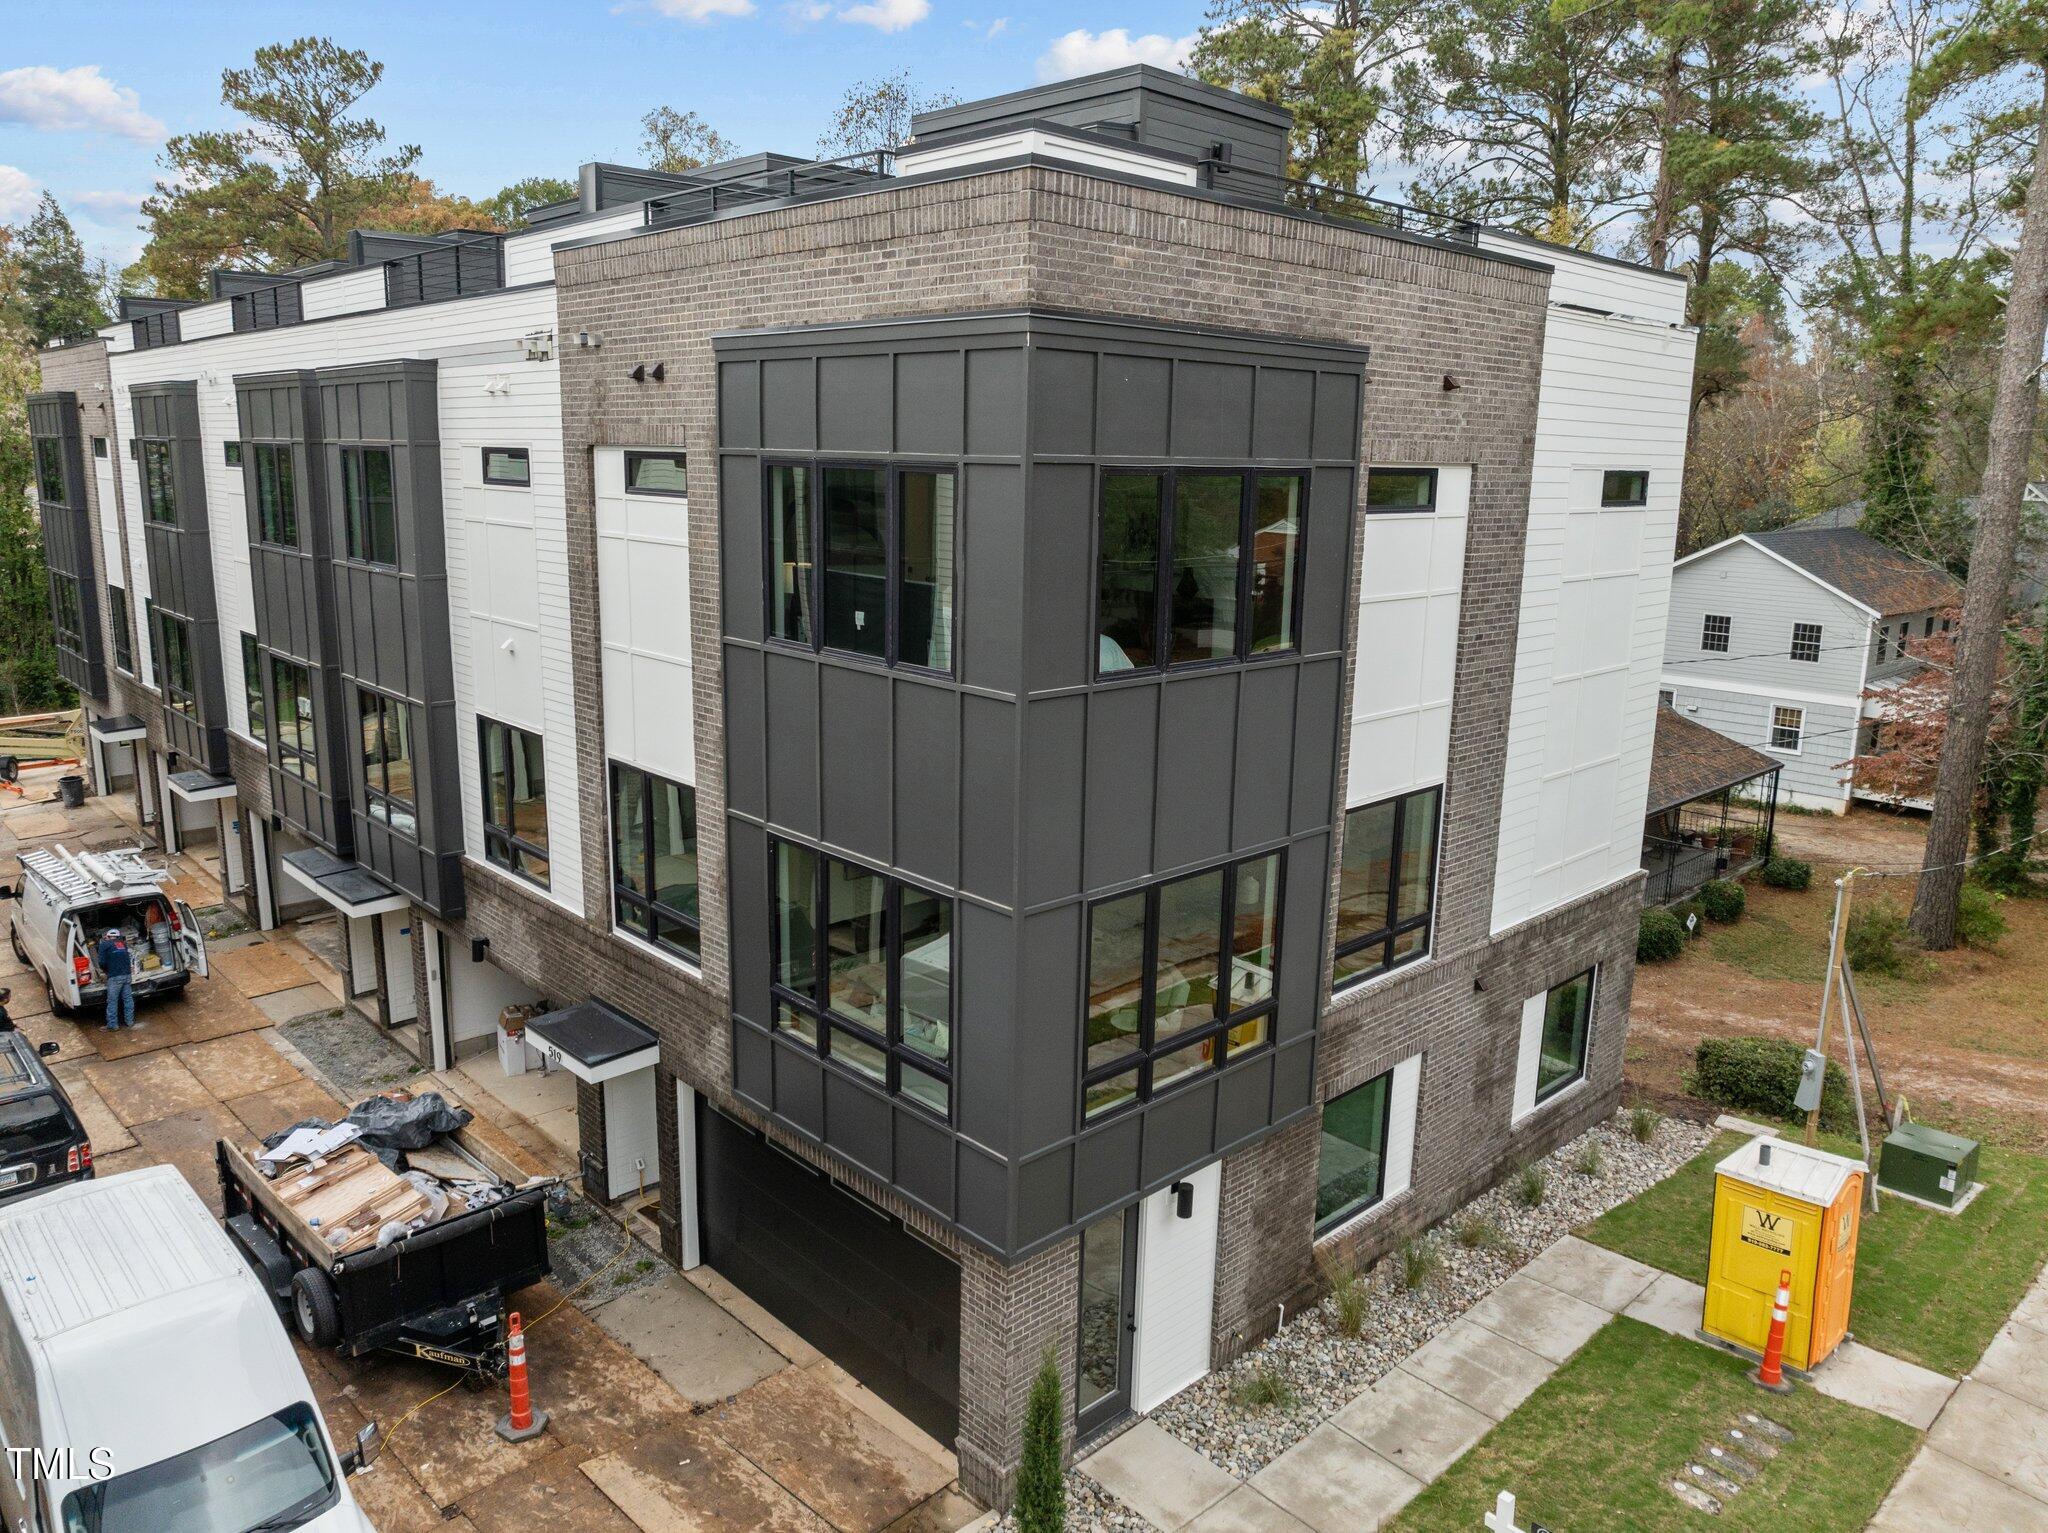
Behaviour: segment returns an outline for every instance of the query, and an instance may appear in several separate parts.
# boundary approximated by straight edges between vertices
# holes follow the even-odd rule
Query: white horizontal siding
[[[1838,807],[1847,803],[1849,773],[1847,764],[1855,752],[1860,709],[1856,703],[1822,703],[1802,694],[1724,687],[1704,687],[1685,675],[1667,674],[1664,685],[1674,693],[1674,706],[1688,717],[1735,740],[1763,751],[1781,764],[1780,789],[1808,805]],[[1800,751],[1788,752],[1771,746],[1771,728],[1775,707],[1800,707],[1805,718]]]
[[[1552,305],[1545,342],[1492,922],[1497,932],[1636,872],[1664,647],[1694,345],[1690,331],[1586,314]],[[1609,468],[1649,471],[1648,505],[1640,508],[1601,508],[1601,480]]]
[[[638,229],[645,224],[644,204],[637,203],[569,224],[555,224],[509,236],[504,244],[505,283],[512,286],[553,281],[553,249],[556,244]]]
[[[1195,166],[1136,150],[1103,144],[1035,128],[1021,128],[1014,131],[940,147],[899,153],[896,173],[906,175],[942,171],[1034,154],[1092,168],[1101,168],[1176,184],[1193,186],[1198,178]]]
[[[1351,714],[1346,806],[1358,808],[1415,788],[1443,783],[1446,773],[1462,580],[1472,472],[1470,466],[1442,466],[1439,470],[1436,511],[1393,514],[1374,512],[1364,517],[1356,671]]]
[[[382,308],[386,299],[382,264],[307,281],[301,285],[302,314],[309,320]]]
[[[1674,570],[1665,657],[1666,671],[1717,684],[1739,684],[1757,689],[1853,699],[1860,693],[1871,629],[1866,612],[1749,542],[1737,540],[1688,560]],[[1806,622],[1822,627],[1820,660],[1797,661],[1790,659],[1793,625]],[[1725,653],[1703,649],[1704,619],[1709,615],[1729,618],[1730,633]]]
[[[231,303],[223,298],[182,311],[179,316],[180,335],[183,339],[194,340],[231,333],[233,329],[233,315]]]
[[[1684,322],[1687,285],[1684,280],[1639,266],[1603,259],[1546,243],[1485,230],[1478,236],[1481,249],[1548,264],[1553,270],[1550,297],[1552,304],[1569,304],[1608,313],[1631,315],[1668,324]]]
[[[593,458],[604,685],[604,709],[607,755],[668,779],[693,786],[696,782],[692,637],[692,588],[687,499],[624,493],[624,449],[599,448]]]

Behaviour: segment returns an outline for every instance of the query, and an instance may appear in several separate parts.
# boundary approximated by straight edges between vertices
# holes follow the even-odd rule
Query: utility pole
[[[1837,897],[1831,932],[1829,954],[1813,1050],[1825,1056],[1830,1005],[1843,970],[1845,946],[1852,895],[1851,882],[1861,868],[1850,868],[1836,883]],[[1810,1147],[1816,1145],[1820,1112],[1819,1097],[1815,1096],[1815,1105],[1808,1110],[1803,1142]],[[1825,1064],[1823,1064],[1821,1086],[1825,1086]]]

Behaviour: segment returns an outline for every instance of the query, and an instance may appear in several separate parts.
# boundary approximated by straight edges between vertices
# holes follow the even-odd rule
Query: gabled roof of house
[[[1646,815],[1653,815],[1779,769],[1780,760],[1732,739],[1689,718],[1671,706],[1658,707]]]
[[[1855,528],[1802,526],[1745,535],[1762,548],[1882,616],[1938,609],[1961,601],[1962,587],[1947,571],[1930,562],[1898,551]]]

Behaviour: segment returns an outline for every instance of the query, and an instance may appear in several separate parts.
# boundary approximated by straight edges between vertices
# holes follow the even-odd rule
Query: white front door
[[[1221,1162],[1215,1162],[1146,1197],[1139,1206],[1135,1351],[1131,1387],[1131,1408],[1142,1412],[1152,1408],[1209,1372],[1220,1196]],[[1188,1217],[1182,1218],[1180,1184],[1187,1187]]]
[[[645,1188],[657,1187],[660,1180],[654,1070],[651,1066],[603,1082],[606,1163],[608,1171],[608,1197],[615,1199]]]

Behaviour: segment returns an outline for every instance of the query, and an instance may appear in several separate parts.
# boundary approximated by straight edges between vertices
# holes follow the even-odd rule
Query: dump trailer
[[[500,1202],[443,1217],[381,1245],[343,1255],[289,1205],[249,1152],[228,1140],[217,1141],[216,1155],[227,1233],[269,1291],[282,1319],[310,1345],[351,1357],[384,1350],[461,1369],[475,1388],[504,1376],[507,1296],[551,1272],[546,1229],[546,1199],[558,1178],[530,1178],[466,1128],[445,1136],[437,1144],[469,1161],[479,1180],[495,1181],[507,1189]]]

